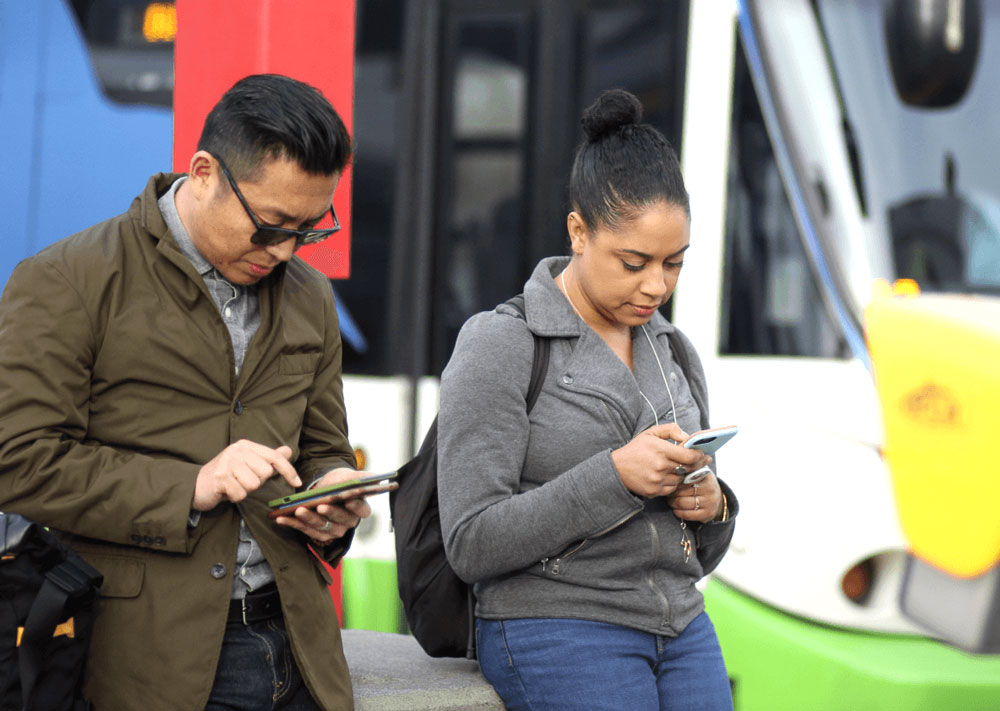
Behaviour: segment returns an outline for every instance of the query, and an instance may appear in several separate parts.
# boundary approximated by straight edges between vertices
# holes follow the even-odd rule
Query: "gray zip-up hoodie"
[[[568,256],[542,260],[525,286],[525,320],[507,305],[474,316],[464,325],[442,378],[438,438],[438,473],[441,522],[448,559],[462,579],[476,583],[477,616],[492,619],[535,617],[579,618],[607,622],[670,636],[676,635],[705,608],[695,583],[719,563],[731,539],[739,503],[725,484],[730,519],[724,523],[688,524],[686,533],[662,497],[643,499],[626,490],[617,473],[610,453],[656,423],[676,422],[689,433],[707,426],[708,418],[695,401],[708,402],[703,373],[698,356],[685,337],[690,383],[672,357],[667,334],[676,329],[658,313],[633,335],[633,373],[576,314],[552,280],[569,263]],[[544,385],[529,418],[525,403],[533,357],[533,334],[551,339],[551,353]],[[686,562],[681,540],[689,535],[697,553]]]

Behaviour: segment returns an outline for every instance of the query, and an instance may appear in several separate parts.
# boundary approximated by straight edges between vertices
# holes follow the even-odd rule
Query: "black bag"
[[[474,609],[475,602],[471,586],[458,577],[446,558],[440,524],[437,494],[437,418],[434,419],[416,456],[398,470],[399,488],[390,493],[390,510],[395,537],[398,589],[410,630],[425,651],[433,657],[465,657],[475,659]],[[548,365],[550,340],[535,336],[533,365],[526,401],[529,413],[540,392]],[[523,294],[506,301],[524,317]]]
[[[47,529],[19,515],[0,512],[0,649],[0,711],[85,711],[93,708],[82,696],[83,675],[95,613],[94,606],[103,579],[102,575],[65,546]]]

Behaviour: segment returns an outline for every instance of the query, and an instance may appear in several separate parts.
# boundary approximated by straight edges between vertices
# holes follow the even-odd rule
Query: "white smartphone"
[[[713,454],[739,432],[737,426],[723,426],[699,431],[691,435],[689,439],[683,445],[685,448],[696,449],[708,454]]]
[[[713,454],[727,442],[738,433],[738,428],[734,426],[724,426],[704,430],[694,433],[684,444],[684,448],[697,449],[708,454]],[[686,484],[697,482],[712,470],[706,466],[686,475],[682,481]]]

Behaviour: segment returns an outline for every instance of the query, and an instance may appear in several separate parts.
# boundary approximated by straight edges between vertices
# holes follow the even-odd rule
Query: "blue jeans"
[[[714,627],[706,613],[700,615],[675,639],[607,623],[570,619],[545,619],[477,620],[478,654],[482,672],[502,698],[508,711],[562,709],[619,711],[623,709],[649,711],[732,710],[732,700],[728,677]]]
[[[247,625],[238,622],[227,624],[220,658],[206,711],[321,711],[306,687],[292,655],[282,616],[272,619]]]

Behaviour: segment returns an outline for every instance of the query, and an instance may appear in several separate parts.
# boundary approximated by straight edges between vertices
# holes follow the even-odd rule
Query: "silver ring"
[[[332,527],[332,521],[328,519],[327,520],[325,524],[325,525],[320,528],[319,527],[319,531],[324,532],[328,530]]]
[[[696,496],[697,489],[699,484],[700,483],[696,482],[692,484],[693,489]]]
[[[697,496],[695,496],[695,510],[701,509],[700,508],[700,504]]]
[[[682,465],[678,465],[678,466],[674,468],[673,472],[675,475],[682,476],[686,475],[688,472],[686,468]]]

